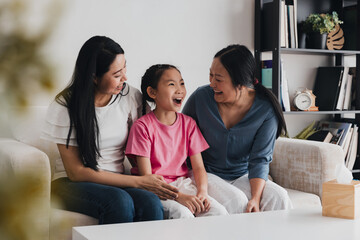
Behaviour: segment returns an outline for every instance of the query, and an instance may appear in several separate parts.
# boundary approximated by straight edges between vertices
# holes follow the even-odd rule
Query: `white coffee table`
[[[186,219],[156,221],[135,223],[117,224],[77,227],[73,227],[73,240],[116,240],[123,239],[130,240],[134,239],[151,240],[233,240],[259,240],[264,239],[268,240],[272,239],[281,240],[323,240],[360,240],[360,219],[354,220],[327,217],[323,217],[321,213],[321,208],[315,208],[313,209],[297,209],[285,211],[279,211],[221,216]]]

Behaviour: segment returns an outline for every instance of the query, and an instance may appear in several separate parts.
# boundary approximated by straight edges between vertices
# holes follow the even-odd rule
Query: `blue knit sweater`
[[[202,153],[203,160],[207,171],[227,180],[233,180],[248,173],[250,178],[261,178],[266,180],[269,172],[269,164],[272,160],[274,146],[278,124],[278,120],[275,114],[272,106],[269,100],[264,97],[256,95],[254,102],[250,110],[241,121],[231,128],[227,129],[224,124],[219,113],[217,105],[214,99],[214,91],[207,85],[198,88],[190,97],[184,106],[183,113],[188,115],[195,119],[203,135],[210,146],[211,147]]]

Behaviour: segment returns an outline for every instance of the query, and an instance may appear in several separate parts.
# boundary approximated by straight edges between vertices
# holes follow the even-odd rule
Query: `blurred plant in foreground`
[[[49,62],[43,48],[60,17],[62,6],[61,0],[43,1],[50,7],[45,11],[36,13],[45,19],[41,21],[41,26],[33,26],[29,12],[32,7],[38,10],[40,6],[33,1],[25,0],[0,0],[0,113],[4,113],[1,106],[14,105],[25,108],[28,104],[30,98],[35,96],[42,91],[50,91],[54,86],[54,70]],[[44,173],[22,173],[16,172],[21,166],[9,164],[4,157],[0,155],[0,240],[36,240],[49,239],[50,193],[50,181],[41,177]],[[27,170],[32,167],[25,165],[21,167]]]
[[[46,196],[46,192],[48,192],[45,188],[50,186],[46,186],[44,179],[27,174],[22,174],[12,175],[5,177],[7,178],[1,177],[0,192],[0,239],[5,240],[39,240],[48,238],[48,233],[43,225],[48,223],[44,223],[44,219],[47,220],[49,215],[49,203],[50,205],[49,197]]]
[[[53,77],[53,69],[42,52],[42,48],[58,21],[61,11],[61,2],[57,0],[51,1],[46,12],[40,13],[41,17],[46,16],[46,19],[42,20],[42,26],[32,26],[33,22],[29,21],[29,12],[34,5],[34,1],[20,0],[0,0],[0,95],[3,95],[2,100],[14,105],[22,107],[26,107],[31,96],[35,96],[41,90],[49,91],[54,88]]]

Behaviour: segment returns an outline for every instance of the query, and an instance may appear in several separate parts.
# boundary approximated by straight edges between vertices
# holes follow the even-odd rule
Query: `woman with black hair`
[[[252,212],[281,209],[287,209],[293,207],[286,191],[276,184],[268,180],[269,164],[272,160],[275,140],[282,133],[286,133],[286,127],[281,108],[275,96],[255,79],[255,72],[256,66],[254,57],[244,45],[230,45],[217,53],[214,58],[210,70],[210,84],[199,88],[191,95],[183,109],[184,113],[194,118],[210,147],[201,154],[208,174],[209,195],[211,195],[231,213]]]
[[[177,189],[166,183],[161,176],[154,175],[140,176],[124,175],[124,154],[129,130],[133,122],[141,115],[142,101],[142,96],[140,92],[126,83],[126,62],[123,49],[111,39],[103,36],[95,36],[86,41],[79,52],[72,80],[68,86],[56,96],[55,100],[49,107],[42,137],[57,144],[61,157],[57,160],[52,185],[52,194],[61,199],[65,209],[85,214],[99,219],[99,224],[104,224],[163,219],[163,209],[158,197],[165,199],[177,197]]]

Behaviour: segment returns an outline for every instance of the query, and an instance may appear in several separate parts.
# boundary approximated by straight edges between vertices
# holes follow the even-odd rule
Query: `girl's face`
[[[110,95],[119,94],[123,87],[124,82],[127,80],[126,71],[126,61],[124,55],[125,54],[118,54],[112,63],[109,68],[109,71],[105,73],[102,77],[98,78],[95,78],[94,83],[95,81],[96,86],[95,95]]]
[[[218,58],[214,58],[210,69],[210,76],[209,74],[210,86],[214,92],[214,98],[217,103],[233,103],[237,100],[240,95],[240,87],[236,87],[236,88],[233,86],[231,78],[229,74]]]
[[[172,69],[165,70],[162,75],[158,82],[157,89],[152,89],[150,86],[148,89],[149,96],[153,98],[156,104],[156,108],[166,111],[176,111],[176,112],[180,111],[182,103],[186,95],[186,90],[184,82],[178,70],[171,68]]]

